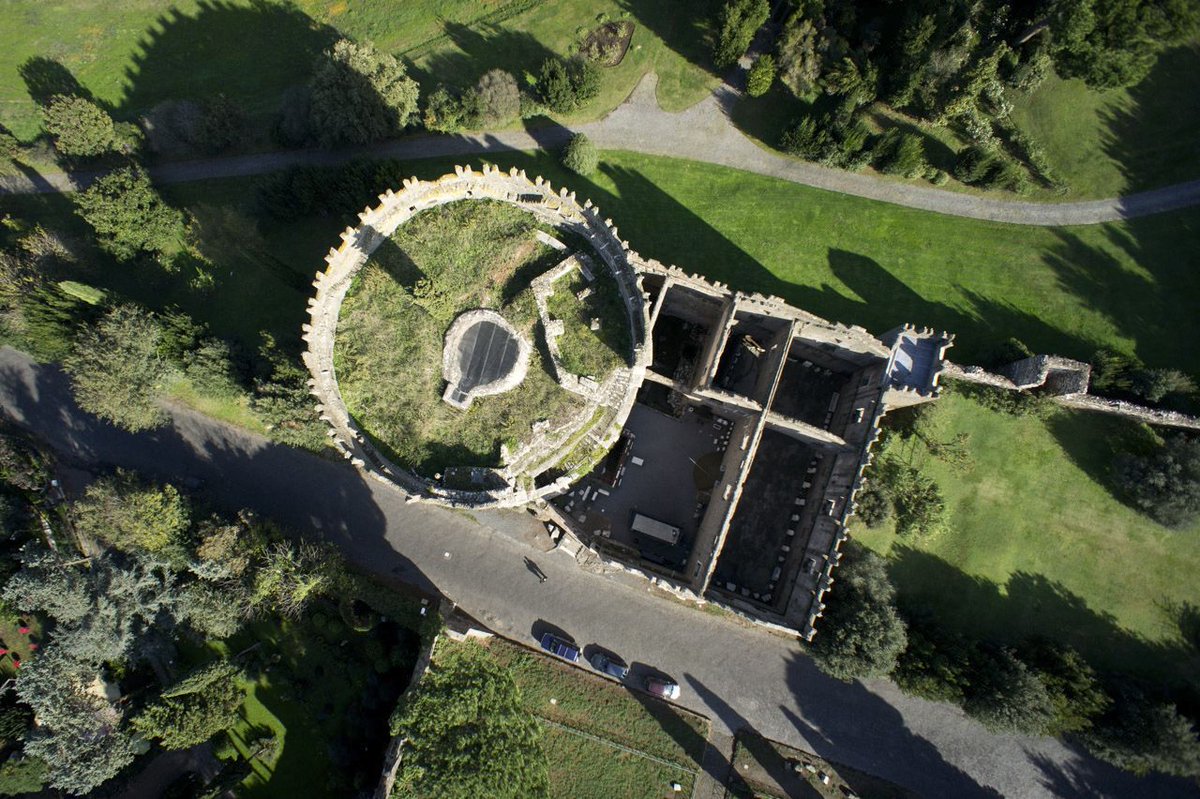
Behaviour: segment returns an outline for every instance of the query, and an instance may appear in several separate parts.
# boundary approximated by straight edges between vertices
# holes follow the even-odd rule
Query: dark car
[[[540,640],[540,644],[543,649],[552,654],[574,663],[578,661],[580,653],[578,648],[574,644],[548,632],[543,634]]]
[[[613,677],[618,680],[622,680],[629,674],[629,668],[619,663],[600,652],[596,652],[591,657],[590,662],[596,670]]]

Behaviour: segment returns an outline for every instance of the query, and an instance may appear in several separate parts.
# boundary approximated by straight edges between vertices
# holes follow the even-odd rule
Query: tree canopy
[[[129,260],[140,254],[149,253],[164,259],[182,249],[187,230],[184,214],[166,204],[153,187],[147,174],[141,167],[133,166],[115,170],[98,179],[87,189],[74,196],[77,213],[94,229],[100,246],[122,260]]]
[[[180,543],[190,524],[188,503],[173,485],[156,486],[143,484],[131,473],[119,472],[114,476],[98,480],[88,487],[83,500],[75,504],[76,524],[80,531],[126,551],[159,552],[174,543]]]
[[[389,54],[379,52],[370,44],[341,39],[318,60],[311,82],[310,113],[312,128],[322,145],[329,147],[344,143],[362,144],[396,135],[408,124],[416,111],[419,91],[417,82],[407,76],[403,65]]]
[[[445,799],[473,799],[484,796],[500,799],[535,799],[549,796],[547,765],[537,721],[522,707],[518,690],[511,676],[475,643],[439,651],[431,667],[393,717],[393,733],[406,738],[405,751],[397,781],[397,796]]]
[[[884,560],[871,552],[851,546],[838,570],[836,582],[829,598],[822,625],[811,648],[811,652],[819,667],[830,675],[842,680],[883,676],[891,673],[907,642],[906,628],[895,607],[895,590],[889,579]]]
[[[46,131],[52,138],[56,149],[66,156],[94,157],[119,149],[122,141],[114,123],[108,113],[86,98],[68,95],[54,95],[43,108],[43,123]]]
[[[160,698],[143,709],[131,722],[132,726],[146,737],[158,740],[165,749],[186,749],[208,741],[215,735],[234,726],[239,721],[239,710],[246,696],[239,685],[240,669],[226,660],[219,660],[200,668],[163,691]]]
[[[160,425],[165,417],[157,402],[169,367],[159,354],[160,327],[150,315],[132,305],[122,305],[113,309],[95,325],[81,332],[71,353],[64,362],[64,367],[72,379],[76,400],[83,409],[128,430],[139,431]]]
[[[574,135],[564,150],[562,156],[563,165],[572,171],[584,176],[592,174],[597,169],[599,157],[596,147],[585,134],[580,133]]]
[[[1135,507],[1163,525],[1177,528],[1186,525],[1200,513],[1200,438],[1176,433],[1165,440],[1163,445],[1151,453],[1144,455],[1129,453],[1120,453],[1114,464],[1114,479],[1118,487]]]

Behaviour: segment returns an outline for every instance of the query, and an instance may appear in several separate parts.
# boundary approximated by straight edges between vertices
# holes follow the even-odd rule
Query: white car
[[[653,695],[669,700],[676,700],[680,695],[680,689],[679,685],[671,681],[654,677],[647,677],[645,681],[646,690]]]

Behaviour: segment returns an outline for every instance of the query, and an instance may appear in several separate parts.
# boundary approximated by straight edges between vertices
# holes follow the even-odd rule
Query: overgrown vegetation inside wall
[[[466,412],[452,407],[441,400],[443,337],[452,320],[461,313],[476,308],[496,308],[532,344],[541,336],[530,281],[554,264],[562,255],[535,239],[535,218],[511,206],[495,202],[469,201],[442,206],[415,216],[376,251],[343,302],[334,355],[340,390],[351,412],[367,432],[401,464],[431,477],[448,466],[493,466],[501,463],[501,445],[514,449],[531,435],[533,424],[541,420],[564,421],[581,408],[583,401],[558,386],[546,359],[535,347],[524,382],[516,389],[496,396],[476,398]]]
[[[207,786],[216,793],[240,786],[271,796],[292,795],[303,786],[341,794],[374,785],[385,740],[387,713],[410,676],[421,637],[432,635],[438,621],[421,615],[415,601],[397,597],[346,569],[338,554],[325,545],[294,541],[248,512],[232,518],[214,514],[172,486],[147,483],[124,471],[95,480],[81,499],[61,505],[48,485],[53,465],[27,441],[6,429],[0,435],[0,544],[7,552],[0,616],[5,652],[0,667],[17,685],[3,702],[5,768],[0,773],[4,793],[38,791],[43,784],[81,795],[104,785],[118,791],[159,753],[213,742],[221,770]]]

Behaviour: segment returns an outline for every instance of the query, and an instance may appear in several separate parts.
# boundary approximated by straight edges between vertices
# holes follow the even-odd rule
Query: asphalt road
[[[904,697],[887,681],[845,684],[824,677],[792,642],[650,595],[646,584],[587,573],[561,552],[542,553],[497,530],[527,525],[524,514],[489,514],[476,521],[463,514],[406,502],[398,491],[362,476],[349,466],[290,449],[187,411],[175,411],[170,425],[138,436],[120,431],[81,412],[72,402],[68,382],[56,368],[39,366],[17,351],[0,347],[0,409],[60,452],[65,464],[90,468],[120,465],[168,480],[197,479],[210,500],[229,508],[251,507],[304,535],[320,535],[338,544],[352,560],[371,571],[439,592],[500,633],[529,642],[534,629],[559,627],[582,645],[600,644],[625,658],[639,675],[655,669],[675,677],[682,687],[681,703],[734,730],[747,725],[770,737],[894,781],[929,797],[1136,797],[1140,799],[1197,796],[1196,785],[1168,778],[1139,779],[1104,765],[1053,739],[992,735],[951,706]],[[524,558],[532,558],[549,577],[543,585],[527,569]]]

